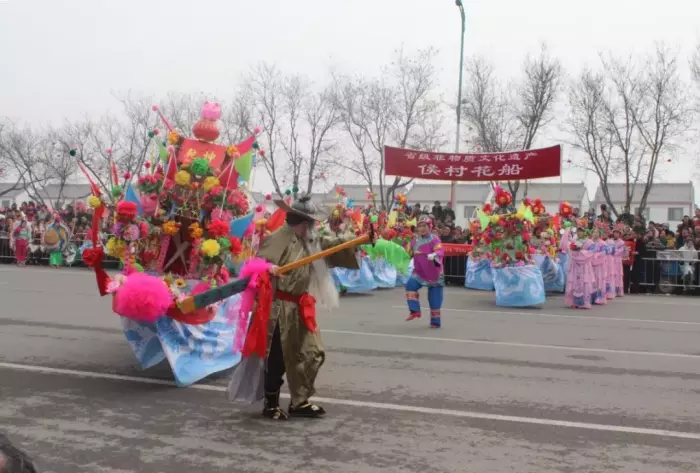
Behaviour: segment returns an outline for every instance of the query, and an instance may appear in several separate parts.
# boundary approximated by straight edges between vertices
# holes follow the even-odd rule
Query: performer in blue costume
[[[431,234],[432,221],[428,218],[420,220],[416,227],[416,234],[410,244],[410,251],[413,257],[414,267],[412,274],[405,286],[409,312],[408,321],[421,317],[421,311],[418,291],[424,286],[428,286],[428,301],[431,311],[430,324],[431,328],[441,328],[441,308],[443,300],[444,275],[443,270],[443,261],[444,251],[438,237]]]

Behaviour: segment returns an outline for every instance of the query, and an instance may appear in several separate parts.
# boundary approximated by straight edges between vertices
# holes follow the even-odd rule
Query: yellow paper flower
[[[101,207],[102,203],[101,199],[97,196],[91,195],[88,199],[88,203],[91,208],[96,209],[100,207]]]
[[[203,242],[201,246],[201,253],[208,257],[211,258],[218,256],[220,252],[221,247],[217,241],[212,239],[208,239]]]
[[[218,178],[211,176],[205,179],[203,183],[203,189],[208,192],[210,190],[215,187],[220,185],[220,182]]]
[[[179,230],[179,223],[178,223],[174,221],[168,221],[163,224],[162,228],[164,233],[171,236],[177,234]]]
[[[187,284],[185,280],[181,278],[177,278],[179,279],[175,279],[174,284],[176,287],[181,289],[186,287]]]
[[[107,254],[112,255],[113,255],[115,250],[117,246],[117,241],[115,237],[111,237],[106,243],[105,248],[106,246]]]
[[[176,173],[175,177],[175,181],[178,185],[182,186],[186,186],[190,184],[191,176],[187,171],[181,170]]]
[[[180,136],[179,135],[176,131],[172,131],[168,133],[168,142],[173,145],[174,145],[178,144]]]

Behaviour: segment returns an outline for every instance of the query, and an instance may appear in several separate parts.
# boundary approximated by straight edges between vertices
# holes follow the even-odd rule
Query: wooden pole
[[[330,256],[341,251],[361,245],[368,244],[372,242],[370,234],[367,234],[352,240],[330,248],[301,259],[283,266],[279,268],[279,274],[281,275],[305,265],[326,257]]]
[[[180,310],[186,314],[229,297],[244,290],[247,284],[247,280],[237,279],[227,284],[185,299],[180,305]],[[367,234],[360,237],[314,254],[283,266],[279,268],[279,275],[283,274],[305,265],[347,249],[366,244],[372,243],[372,234]]]

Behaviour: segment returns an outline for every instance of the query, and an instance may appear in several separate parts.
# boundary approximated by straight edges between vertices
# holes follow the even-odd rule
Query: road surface
[[[504,309],[495,307],[493,294],[447,288],[442,330],[429,330],[427,318],[407,324],[404,297],[399,289],[343,298],[341,309],[318,316],[328,354],[318,382],[318,401],[330,412],[325,419],[273,423],[260,418],[258,408],[240,409],[226,402],[227,372],[187,389],[172,388],[167,365],[141,372],[110,309],[110,301],[97,297],[93,276],[85,271],[0,267],[0,429],[35,457],[43,473],[172,473],[199,472],[332,473],[545,472],[696,472],[700,461],[700,299],[664,297],[626,297],[586,312],[564,309],[562,297],[551,297],[543,309]]]

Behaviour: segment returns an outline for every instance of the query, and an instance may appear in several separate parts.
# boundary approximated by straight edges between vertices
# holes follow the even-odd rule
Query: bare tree
[[[493,66],[483,58],[474,58],[466,64],[466,92],[462,108],[464,117],[474,132],[471,144],[479,146],[486,152],[504,152],[516,149],[531,149],[542,131],[553,119],[555,105],[561,88],[562,68],[560,61],[550,56],[544,45],[537,57],[528,56],[523,64],[521,78],[513,84],[504,85],[497,80]],[[515,202],[520,185],[520,181],[509,181],[508,186]]]
[[[698,44],[691,59],[691,69],[692,77],[699,87],[700,85],[700,42]]]
[[[275,191],[281,196],[287,184],[311,193],[318,176],[329,171],[329,153],[337,144],[331,135],[339,120],[339,113],[330,93],[327,89],[318,88],[306,77],[299,75],[284,76],[274,65],[261,64],[245,78],[243,89],[244,93],[238,102],[238,116],[249,122],[253,120],[262,125],[262,142],[267,154],[262,162],[272,181]],[[243,106],[251,103],[255,110],[252,116],[245,114]]]
[[[690,112],[678,68],[676,55],[659,46],[654,54],[646,58],[621,60],[617,58],[601,56],[601,72],[585,70],[570,87],[568,95],[569,115],[567,121],[572,146],[585,154],[590,162],[582,166],[596,173],[600,181],[601,189],[608,206],[615,215],[619,215],[621,209],[617,209],[611,199],[608,186],[611,179],[622,177],[625,187],[624,209],[630,209],[636,192],[641,190],[639,212],[643,211],[657,172],[657,167],[662,153],[671,151],[678,143],[679,139],[688,128]]]
[[[335,102],[341,113],[341,125],[350,144],[352,157],[341,156],[336,159],[336,164],[360,177],[372,191],[378,190],[380,199],[377,205],[384,209],[390,208],[397,190],[411,183],[414,179],[403,179],[399,175],[388,180],[384,173],[383,149],[385,145],[424,150],[436,150],[446,143],[442,128],[443,116],[439,99],[436,95],[437,81],[437,72],[434,66],[434,60],[437,53],[434,49],[426,49],[407,56],[403,50],[396,51],[394,60],[391,65],[383,70],[380,77],[371,79],[340,76],[335,77]]]
[[[38,202],[44,202],[41,191],[44,185],[49,182],[51,176],[44,165],[43,158],[47,147],[51,147],[51,143],[43,134],[29,128],[21,128],[11,122],[0,130],[0,161],[9,174],[13,175],[16,180],[14,188],[23,188],[32,199]]]

